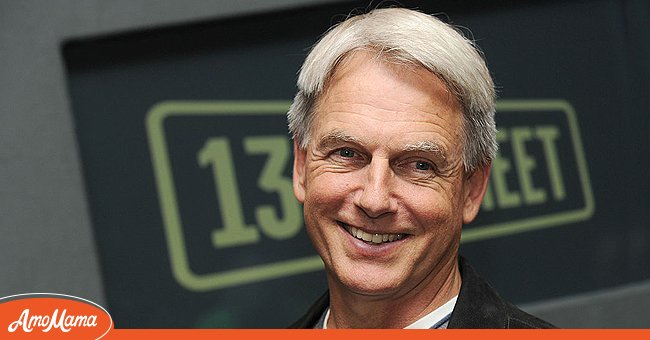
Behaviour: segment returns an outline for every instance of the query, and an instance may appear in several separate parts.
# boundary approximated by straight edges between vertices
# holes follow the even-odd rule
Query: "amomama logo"
[[[46,293],[34,293],[9,296],[0,298],[0,338],[7,339],[15,338],[26,339],[100,339],[113,328],[113,322],[108,312],[100,306],[88,300],[69,295]]]

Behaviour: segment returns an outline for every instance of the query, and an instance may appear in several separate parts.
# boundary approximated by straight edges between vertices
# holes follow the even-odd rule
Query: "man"
[[[462,225],[471,222],[476,216],[487,186],[491,162],[496,150],[494,118],[495,93],[493,83],[483,60],[471,43],[452,28],[433,17],[412,10],[393,8],[377,10],[351,18],[332,29],[315,45],[303,64],[298,81],[299,90],[288,113],[289,127],[294,139],[294,194],[304,206],[305,224],[311,240],[324,263],[329,290],[293,327],[314,328],[510,328],[553,327],[547,323],[527,314],[501,299],[458,254]]]

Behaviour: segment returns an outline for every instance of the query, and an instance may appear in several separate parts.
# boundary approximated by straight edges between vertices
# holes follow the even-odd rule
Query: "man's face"
[[[468,223],[475,217],[484,192],[488,170],[478,170],[474,176],[466,176],[463,170],[461,136],[461,106],[440,80],[424,69],[391,65],[374,60],[372,55],[356,51],[338,69],[317,104],[309,143],[305,151],[295,147],[294,192],[304,206],[306,228],[316,249],[324,261],[331,289],[378,297],[400,296],[429,288],[433,284],[441,285],[454,271],[462,223]]]

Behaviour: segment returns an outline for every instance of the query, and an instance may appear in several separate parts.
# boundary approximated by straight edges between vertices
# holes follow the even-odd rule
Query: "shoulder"
[[[523,311],[517,307],[509,303],[505,302],[506,316],[506,328],[511,329],[526,329],[531,328],[538,329],[557,328],[548,322],[538,318]]]
[[[461,288],[458,299],[450,320],[449,328],[490,328],[494,329],[513,328],[556,328],[551,324],[527,313],[510,303],[502,299],[490,284],[479,275],[471,265],[463,258],[459,256],[459,265],[462,281]]]

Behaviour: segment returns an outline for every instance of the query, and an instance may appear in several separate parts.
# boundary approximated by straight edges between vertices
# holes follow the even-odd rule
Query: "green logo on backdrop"
[[[296,256],[210,271],[196,270],[186,240],[193,233],[202,233],[201,237],[208,238],[215,254],[269,242],[291,242],[303,229],[302,210],[293,196],[292,181],[287,170],[291,168],[291,143],[286,132],[285,115],[290,103],[286,101],[175,101],[158,103],[147,113],[146,123],[151,155],[172,271],[178,283],[191,291],[206,291],[303,273],[322,269],[322,262],[317,255]],[[593,214],[594,206],[586,163],[574,110],[567,102],[559,100],[504,101],[497,103],[500,151],[493,163],[490,184],[478,222],[464,229],[462,242],[471,242],[586,220]],[[197,180],[196,176],[180,176],[185,169],[209,174],[200,187],[209,188],[218,216],[217,221],[192,222],[212,226],[207,229],[184,223],[183,215],[201,215],[189,202],[184,202],[179,192],[185,181]],[[273,197],[273,201],[249,203],[242,196],[241,187],[254,187],[254,191]],[[215,125],[215,135],[204,136],[188,127],[175,132],[174,128],[199,122],[204,125],[208,122]],[[266,121],[279,123],[248,134],[247,129],[251,123],[266,125]],[[194,147],[174,148],[193,138],[202,138]],[[214,256],[223,261],[231,261],[233,252],[224,257]],[[258,169],[250,169],[256,166],[252,159],[263,159]],[[191,153],[190,157],[178,158],[177,153]]]
[[[492,164],[490,184],[483,202],[481,214],[476,224],[468,227],[463,231],[462,242],[470,242],[572,223],[589,219],[593,214],[595,207],[587,165],[580,136],[577,118],[573,108],[568,102],[560,100],[502,100],[497,103],[497,119],[499,151]]]

